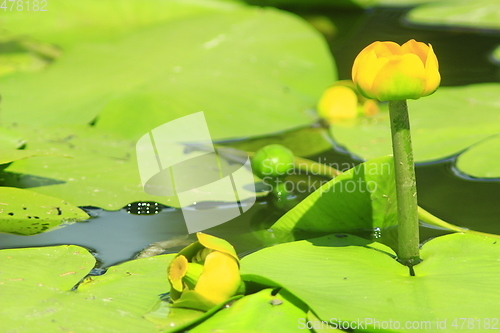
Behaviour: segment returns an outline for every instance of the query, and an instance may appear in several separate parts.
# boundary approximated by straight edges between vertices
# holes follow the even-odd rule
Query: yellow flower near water
[[[430,44],[418,42],[412,39],[401,46],[393,42],[374,42],[362,50],[355,59],[352,71],[352,79],[359,90],[365,97],[385,101],[416,99],[432,94],[438,87],[440,83],[440,76],[438,68],[438,61]]]
[[[318,115],[328,123],[332,124],[340,121],[354,119],[361,115],[370,116],[379,112],[379,108],[377,103],[375,100],[367,99],[361,95],[360,95],[352,81],[348,80],[342,80],[336,82],[324,91],[318,103],[317,107]]]
[[[198,232],[197,235],[198,241],[188,246],[179,252],[177,256],[173,259],[168,268],[168,276],[171,286],[170,296],[174,302],[173,306],[196,309],[205,311],[225,301],[238,293],[242,281],[239,272],[239,261],[233,246],[224,240],[210,235]]]

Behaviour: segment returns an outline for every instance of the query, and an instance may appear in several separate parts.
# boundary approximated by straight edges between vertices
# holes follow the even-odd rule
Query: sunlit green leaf
[[[410,22],[425,25],[453,27],[462,27],[474,29],[500,29],[500,3],[496,0],[478,0],[474,1],[462,0],[456,1],[441,1],[412,9],[408,14],[407,18]]]
[[[313,0],[246,0],[247,3],[256,5],[277,6],[289,6],[310,8],[313,7],[326,8],[324,7],[343,8],[364,8],[369,7],[375,3],[375,0]]]
[[[455,318],[482,318],[480,326],[475,322],[475,332],[487,331],[484,318],[489,318],[488,324],[492,324],[496,317],[500,285],[498,259],[500,255],[500,243],[493,238],[461,234],[452,234],[434,239],[423,245],[421,253],[423,262],[414,267],[415,276],[411,276],[408,267],[402,265],[386,253],[368,247],[338,243],[338,238],[331,236],[277,245],[249,255],[241,260],[241,273],[261,275],[284,287],[302,300],[323,320],[335,319],[350,322],[352,327],[361,321],[369,327],[377,327],[374,320],[388,324],[390,320],[400,326],[394,331],[403,332],[415,331],[405,326],[407,321],[424,323],[428,331],[436,331],[441,329],[452,330]]]
[[[0,315],[2,319],[2,329],[8,331],[37,332],[53,332],[63,330],[78,332],[158,332],[156,326],[141,316],[150,309],[158,299],[160,294],[168,290],[169,286],[166,276],[166,268],[173,255],[164,255],[145,259],[141,259],[110,267],[104,275],[89,277],[75,291],[71,290],[89,271],[95,265],[95,259],[86,249],[71,245],[53,247],[3,250],[0,251],[2,266],[0,277],[2,296],[0,300]]]
[[[497,64],[500,64],[500,46],[497,46],[493,52],[492,51],[491,57],[492,61]]]
[[[40,233],[54,228],[62,224],[86,220],[90,217],[82,210],[61,199],[44,195],[27,190],[10,187],[0,187],[0,232],[24,235],[31,235]]]
[[[498,92],[500,88],[500,83],[485,83],[459,87],[442,87],[432,95],[415,101],[411,100],[408,103],[414,153],[416,163],[443,159],[457,154],[476,143],[490,136],[500,133],[500,105],[498,101]],[[345,147],[353,154],[364,159],[369,159],[379,156],[392,154],[389,116],[386,105],[381,112],[369,119],[360,119],[353,122],[337,123],[331,126],[331,134],[340,145]]]
[[[11,35],[24,36],[31,36],[37,40],[58,45],[66,50],[79,43],[100,42],[108,43],[111,39],[122,37],[134,31],[154,25],[165,21],[182,19],[209,13],[229,11],[238,6],[236,2],[209,0],[200,1],[194,0],[150,0],[146,2],[134,0],[94,0],[83,2],[70,2],[63,0],[52,0],[44,5],[43,0],[39,4],[39,10],[15,10],[9,11],[9,15],[3,15],[0,23]],[[25,24],[31,21],[35,24]]]
[[[288,234],[292,231],[323,232],[345,232],[377,228],[384,229],[397,225],[396,201],[392,157],[382,157],[364,163],[351,169],[330,181],[311,194],[276,222],[271,228],[275,232],[282,234]]]
[[[323,128],[313,127],[307,127],[298,129],[275,135],[250,139],[225,143],[224,145],[236,148],[245,151],[255,152],[261,148],[269,144],[279,144],[284,146],[291,150],[296,156],[311,156],[325,151],[332,148],[332,142],[329,140],[327,131]]]
[[[498,135],[481,142],[471,147],[459,156],[456,163],[458,170],[473,177],[482,178],[500,178],[500,164],[494,161],[500,161],[500,137]]]
[[[49,151],[56,156],[44,156],[16,161],[7,168],[0,177],[6,186],[27,187],[36,192],[58,197],[80,206],[95,206],[110,210],[117,210],[132,202],[141,201],[152,201],[179,208],[177,197],[155,196],[147,194],[144,190],[141,183],[135,148],[136,142],[118,137],[91,127],[81,126],[49,127],[45,128],[17,127],[28,142],[26,152]],[[220,202],[234,201],[234,192],[228,193],[222,187],[219,192],[213,194],[210,199],[217,198]],[[250,188],[245,187],[243,183],[239,198],[243,200],[256,194]],[[242,168],[241,172],[250,173],[247,169]],[[206,165],[199,165],[201,172]],[[222,159],[220,163],[229,163]],[[251,174],[249,179],[253,179]]]
[[[77,123],[89,123],[98,117],[96,126],[136,139],[155,127],[179,117],[201,111],[205,111],[212,138],[217,139],[261,135],[309,124],[313,118],[305,111],[315,104],[323,89],[335,80],[335,70],[326,43],[307,23],[290,14],[273,9],[263,9],[217,2],[174,1],[163,8],[154,5],[160,2],[126,1],[122,4],[114,0],[108,0],[103,3],[55,2],[49,5],[60,8],[47,16],[17,13],[3,22],[3,27],[18,33],[25,33],[46,42],[59,43],[65,47],[63,54],[44,71],[31,75],[16,73],[0,79],[2,87],[2,120],[6,123],[54,124]],[[42,22],[35,28],[21,28],[21,23],[29,27],[30,18]],[[68,27],[54,31],[57,24]]]
[[[264,332],[275,333],[304,332],[304,328],[299,325],[300,322],[305,322],[306,313],[298,305],[293,303],[290,298],[279,293],[275,295],[272,294],[272,289],[265,289],[257,293],[245,297],[235,302],[229,307],[223,309],[199,325],[189,331],[195,333],[200,333],[216,331],[221,329],[228,332]]]

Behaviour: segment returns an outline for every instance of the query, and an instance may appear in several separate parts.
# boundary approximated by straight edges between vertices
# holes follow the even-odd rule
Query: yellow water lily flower
[[[336,82],[324,91],[318,103],[317,107],[318,115],[328,123],[331,124],[339,121],[353,119],[359,116],[370,116],[379,112],[378,103],[374,100],[368,99],[359,94],[353,82],[349,80],[342,80]]]
[[[173,306],[178,307],[192,308],[205,311],[225,301],[238,293],[242,282],[239,272],[239,261],[233,246],[224,240],[210,235],[198,232],[197,235],[198,241],[188,246],[179,252],[177,256],[173,259],[168,268],[168,276],[171,286],[170,297],[174,302]]]
[[[401,46],[393,42],[383,42],[377,41],[364,48],[355,59],[352,71],[352,78],[358,89],[365,97],[385,101],[416,99],[432,94],[438,87],[440,83],[440,76],[438,68],[438,61],[431,45],[416,41],[412,39]]]

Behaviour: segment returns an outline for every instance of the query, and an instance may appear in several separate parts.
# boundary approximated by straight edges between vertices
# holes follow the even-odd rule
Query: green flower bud
[[[285,176],[290,170],[294,168],[294,154],[287,148],[278,144],[271,144],[273,145],[268,145],[258,150],[252,158],[252,170],[257,176],[263,179],[267,177],[271,177],[273,178]]]

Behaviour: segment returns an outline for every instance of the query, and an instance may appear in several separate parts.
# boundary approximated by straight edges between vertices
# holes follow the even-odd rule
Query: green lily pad
[[[44,71],[34,74],[15,73],[0,79],[2,87],[2,120],[4,124],[16,123],[45,124],[89,123],[97,119],[97,127],[118,133],[128,138],[137,139],[150,130],[171,120],[203,110],[213,139],[253,136],[276,132],[308,124],[313,118],[305,112],[319,97],[323,89],[336,79],[335,68],[326,44],[319,34],[306,23],[295,16],[272,8],[264,9],[225,4],[220,10],[220,2],[208,1],[201,13],[198,2],[173,1],[176,14],[156,14],[164,11],[150,3],[129,0],[115,8],[117,2],[108,0],[105,5],[79,2],[61,4],[62,12],[57,11],[57,17],[37,15],[37,21],[44,21],[38,29],[20,28],[21,21],[27,26],[32,13],[5,20],[3,27],[18,33],[29,33],[45,42],[60,43],[65,47],[65,52]],[[52,37],[53,28],[65,12],[81,17],[73,23],[64,19],[59,23],[69,25],[69,30],[63,29]]]
[[[134,0],[102,0],[98,2],[69,2],[62,0],[54,0],[45,4],[41,3],[39,10],[21,10],[9,11],[9,15],[3,15],[0,23],[11,35],[30,36],[39,41],[56,44],[66,50],[79,43],[98,42],[108,43],[111,39],[122,37],[134,31],[151,26],[165,21],[182,19],[197,15],[216,12],[230,11],[234,8],[239,6],[236,2],[211,0],[198,1],[190,0],[151,0],[146,2]],[[28,22],[36,22],[36,24],[25,24]]]
[[[12,149],[13,150],[21,147],[24,143],[24,141],[18,132],[8,129],[4,127],[0,127],[0,149],[3,150],[8,150]],[[0,159],[1,157],[3,155],[0,155]]]
[[[88,126],[75,126],[36,128],[19,126],[18,129],[28,141],[26,152],[35,151],[48,151],[61,156],[51,156],[26,159],[16,161],[6,168],[2,175],[4,185],[24,188],[29,187],[32,191],[60,198],[79,206],[95,206],[110,210],[117,210],[132,202],[141,201],[153,201],[174,207],[181,207],[176,196],[155,196],[147,194],[142,187],[136,153],[136,145],[134,141],[121,138]],[[211,198],[223,202],[234,202],[234,192],[230,193],[221,188],[218,192],[214,192]],[[241,201],[256,195],[247,184],[242,184],[239,192]],[[249,170],[241,167],[240,172],[250,175],[247,178],[253,181],[253,176]],[[220,159],[223,167],[230,162]],[[201,173],[206,165],[200,165]]]
[[[409,22],[421,25],[426,25],[452,27],[458,27],[474,29],[492,29],[496,30],[500,29],[500,3],[495,0],[478,0],[474,1],[461,0],[457,1],[451,1],[439,2],[421,6],[413,9],[407,14],[406,18]]]
[[[32,235],[47,231],[63,224],[68,224],[89,219],[89,216],[82,210],[60,199],[21,189],[9,187],[0,187],[0,232],[24,235]]]
[[[459,87],[447,87],[439,88],[437,92],[430,96],[414,101],[408,101],[415,162],[420,163],[443,159],[457,154],[476,143],[493,135],[500,133],[500,107],[498,94],[500,83],[485,83]],[[353,154],[363,159],[368,159],[392,153],[389,116],[386,104],[380,113],[368,119],[360,119],[350,122],[333,124],[330,128],[330,132],[339,145],[344,146]],[[490,164],[495,164],[493,159]]]
[[[492,51],[491,57],[490,57],[493,62],[497,64],[500,64],[500,46],[497,46],[493,52]]]
[[[406,7],[419,5],[437,2],[438,1],[443,2],[447,2],[457,1],[455,0],[375,0],[375,2],[376,6],[381,7]]]
[[[221,329],[230,332],[266,332],[273,333],[304,332],[304,329],[297,324],[306,321],[306,312],[297,305],[285,294],[279,293],[275,295],[272,294],[272,289],[265,289],[261,291],[244,297],[233,303],[230,307],[222,309],[207,320],[188,331],[196,333],[215,332]]]
[[[500,178],[500,163],[493,163],[493,161],[500,161],[500,136],[495,136],[473,146],[460,155],[457,160],[456,165],[459,171],[477,178]]]
[[[270,136],[249,139],[238,141],[222,142],[223,145],[238,149],[245,151],[254,152],[267,145],[272,144],[279,144],[284,146],[291,150],[296,156],[309,156],[321,153],[332,148],[332,143],[328,136],[328,132],[323,128],[307,126],[307,127],[301,128]]]
[[[59,155],[45,151],[31,151],[12,149],[14,150],[1,150],[0,148],[0,164],[4,164],[23,159],[31,157],[40,156],[61,156]]]
[[[333,179],[311,194],[277,221],[271,228],[273,232],[280,234],[289,234],[298,231],[330,233],[339,232],[349,232],[376,228],[385,229],[397,225],[397,211],[394,203],[396,199],[393,169],[393,158],[388,156],[368,161],[349,170]]]
[[[376,1],[374,0],[334,0],[336,1],[328,0],[244,0],[249,4],[265,6],[287,6],[302,7],[311,8],[318,7],[323,8],[328,7],[339,8],[367,8],[372,6]]]
[[[460,318],[469,318],[475,332],[483,332],[493,325],[498,325],[498,300],[500,287],[498,259],[500,255],[500,243],[489,237],[461,234],[453,234],[436,238],[424,244],[421,253],[423,262],[414,267],[415,276],[411,276],[408,267],[401,265],[388,253],[368,247],[339,243],[339,238],[332,236],[277,245],[246,256],[241,261],[241,271],[245,279],[260,281],[266,278],[285,288],[305,302],[320,319],[330,321],[333,317],[339,323],[351,322],[351,328],[376,328],[375,319],[380,327],[387,328],[400,332],[412,332],[414,328],[451,331],[464,324]],[[409,327],[405,326],[407,322],[427,326]],[[392,327],[387,327],[392,320]]]
[[[88,277],[76,290],[71,290],[82,278],[86,276],[95,263],[95,259],[86,249],[72,245],[53,247],[1,250],[2,271],[0,273],[0,283],[2,287],[2,297],[0,301],[0,314],[2,318],[2,329],[8,331],[39,332],[50,332],[64,330],[79,332],[95,331],[100,332],[157,332],[155,325],[141,317],[156,302],[159,294],[169,290],[169,285],[166,276],[166,268],[173,255],[165,255],[132,261],[109,268],[105,275]]]

